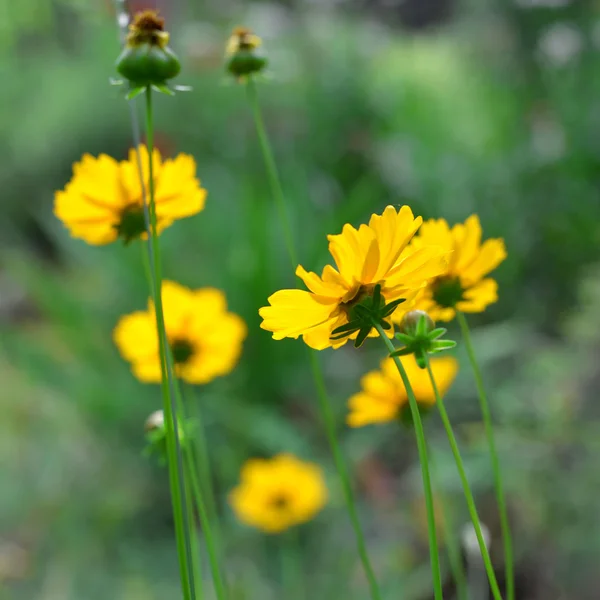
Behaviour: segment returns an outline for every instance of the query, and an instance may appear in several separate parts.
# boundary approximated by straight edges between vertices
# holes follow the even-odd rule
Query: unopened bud
[[[238,78],[242,78],[261,72],[266,66],[268,61],[266,57],[260,53],[258,49],[262,44],[262,40],[249,29],[244,27],[236,27],[233,31],[228,41],[226,51],[228,72]]]
[[[430,333],[435,327],[435,323],[425,311],[421,310],[411,310],[405,314],[399,326],[399,331],[412,337]]]

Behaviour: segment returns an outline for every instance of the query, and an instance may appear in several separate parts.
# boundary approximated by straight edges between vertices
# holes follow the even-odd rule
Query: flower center
[[[194,348],[190,342],[184,339],[175,339],[171,344],[171,349],[173,356],[174,363],[179,365],[187,363],[191,359],[195,352]]]
[[[367,285],[360,285],[353,293],[351,292],[346,295],[349,299],[341,302],[341,307],[346,313],[350,321],[354,318],[354,307],[362,303],[366,299],[372,297],[375,284],[369,284]]]
[[[458,277],[452,276],[443,276],[436,279],[432,285],[433,292],[432,296],[436,304],[444,308],[451,308],[455,307],[457,303],[464,299],[463,296],[464,290]]]
[[[278,493],[271,498],[269,502],[270,507],[277,511],[282,512],[287,511],[289,507],[289,498],[282,493]]]
[[[127,244],[133,240],[137,239],[146,232],[146,228],[143,209],[142,205],[132,204],[122,209],[120,222],[115,226],[117,230],[119,237],[123,238],[125,244]]]

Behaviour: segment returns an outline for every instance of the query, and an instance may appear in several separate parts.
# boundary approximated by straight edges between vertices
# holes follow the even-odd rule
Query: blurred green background
[[[309,368],[301,341],[274,342],[259,326],[257,310],[274,290],[293,284],[243,88],[225,79],[222,68],[223,46],[233,25],[246,24],[263,37],[271,60],[270,77],[258,90],[278,158],[303,266],[316,271],[328,260],[325,234],[339,232],[344,222],[358,224],[388,204],[409,204],[418,215],[458,221],[477,211],[488,237],[504,236],[510,256],[497,272],[501,300],[472,322],[491,397],[514,530],[518,600],[597,599],[600,580],[599,460],[600,309],[600,3],[581,0],[287,0],[279,3],[202,0],[159,1],[184,67],[178,82],[193,85],[193,93],[157,98],[158,143],[165,154],[192,152],[209,195],[205,211],[168,229],[162,237],[166,276],[192,287],[217,286],[226,291],[231,309],[246,318],[250,331],[242,360],[234,374],[194,391],[204,412],[226,542],[229,573],[239,599],[284,599],[277,558],[287,539],[264,536],[237,523],[225,500],[246,458],[290,451],[325,467],[332,500],[316,520],[299,530],[308,599],[367,598],[367,591],[318,415]],[[161,404],[159,388],[137,383],[111,343],[111,331],[120,315],[143,307],[148,296],[138,246],[93,248],[71,238],[52,214],[53,194],[70,180],[72,164],[86,152],[124,158],[131,143],[129,113],[120,91],[108,84],[119,48],[114,6],[109,0],[2,0],[0,7],[0,182],[3,217],[0,221],[0,598],[19,600],[143,600],[178,598],[177,568],[165,470],[142,456],[144,419]],[[416,445],[408,432],[390,425],[350,431],[344,424],[345,402],[383,353],[376,343],[321,353],[344,447],[355,473],[362,518],[386,598],[428,600],[432,595]],[[488,460],[470,371],[459,345],[460,373],[447,398],[484,520],[493,534],[492,553],[501,577],[502,556]],[[468,519],[442,429],[435,414],[427,423],[439,485],[454,510],[454,536]]]

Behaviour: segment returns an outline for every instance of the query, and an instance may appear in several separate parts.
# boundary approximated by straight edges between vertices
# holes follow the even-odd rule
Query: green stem
[[[148,197],[146,197],[139,152],[138,163],[146,228],[148,236],[148,255],[151,266],[149,270],[151,281],[151,293],[155,307],[155,315],[159,341],[159,348],[161,367],[161,385],[163,396],[163,409],[165,417],[168,469],[181,580],[182,588],[185,600],[196,600],[195,576],[193,570],[193,553],[189,519],[186,497],[183,462],[181,451],[176,410],[173,389],[173,375],[170,366],[170,355],[167,349],[167,341],[162,302],[161,288],[162,278],[161,272],[160,249],[157,232],[152,157],[153,133],[153,121],[151,95],[151,90],[149,86],[146,91],[146,130],[149,158]]]
[[[204,595],[202,571],[201,566],[202,565],[200,548],[199,537],[193,514],[190,484],[191,479],[188,473],[186,473],[186,503],[189,517],[189,522],[191,523],[192,543],[192,567],[197,587],[197,600],[203,600]]]
[[[299,549],[299,533],[297,529],[290,529],[285,535],[281,536],[282,545],[281,552],[282,592],[282,596],[289,600],[305,600],[305,595],[303,585],[303,579],[302,566],[300,562],[301,555]]]
[[[474,527],[477,539],[494,598],[497,600],[502,600],[502,598],[482,531],[474,499],[472,494],[458,446],[446,409],[436,383],[428,356],[424,354],[426,362],[426,366],[433,389],[437,405],[451,448],[459,474],[472,523]]]
[[[425,436],[417,402],[407,374],[399,358],[395,355],[393,358],[406,390],[415,430],[423,483],[426,506],[428,529],[430,557],[435,600],[443,600],[439,558],[439,551],[437,542],[434,507]],[[393,353],[396,349],[379,323],[374,322],[374,326],[390,353]]]
[[[315,352],[311,350],[310,355],[311,367],[326,433],[333,456],[338,475],[341,482],[347,509],[355,534],[359,555],[369,583],[372,600],[382,600],[374,572],[368,554],[364,534],[361,528],[348,469],[340,447],[336,432],[335,421],[325,386],[323,374]],[[277,205],[284,233],[288,253],[293,269],[298,265],[292,230],[286,208],[285,199],[277,167],[262,117],[254,81],[249,76],[247,86],[248,98],[253,113],[255,125],[273,196]]]
[[[225,600],[227,596],[225,584],[220,567],[220,563],[217,552],[215,541],[210,524],[210,520],[202,492],[197,475],[193,452],[191,448],[187,448],[185,452],[192,490],[206,542],[210,566],[216,594],[218,600]]]
[[[482,374],[477,361],[471,338],[470,331],[465,315],[457,311],[457,317],[462,333],[465,346],[473,372],[478,393],[480,406],[491,460],[495,492],[499,513],[503,545],[506,576],[506,592],[507,600],[514,600],[515,596],[514,567],[514,562],[512,546],[512,539],[499,460],[496,445],[490,407],[484,385]]]
[[[329,399],[326,390],[322,372],[315,352],[309,351],[314,381],[316,385],[318,398],[327,436],[333,456],[335,465],[340,479],[348,513],[354,530],[358,552],[368,580],[373,600],[380,600],[381,596],[373,568],[370,561],[364,536],[358,515],[354,494],[348,470],[336,433],[335,420]]]
[[[442,487],[437,479],[435,465],[431,452],[429,452],[429,462],[432,481],[434,486],[438,491],[438,497],[440,501],[444,526],[445,542],[447,550],[450,567],[454,581],[456,585],[456,592],[457,600],[468,600],[466,576],[464,566],[461,554],[460,544],[457,538],[453,515],[445,494],[442,491]]]
[[[284,233],[285,241],[288,253],[294,269],[295,269],[298,263],[293,239],[292,229],[287,210],[282,186],[273,153],[266,130],[259,105],[255,82],[250,75],[247,82],[247,93],[249,101],[253,114],[256,129],[270,184],[277,206]]]

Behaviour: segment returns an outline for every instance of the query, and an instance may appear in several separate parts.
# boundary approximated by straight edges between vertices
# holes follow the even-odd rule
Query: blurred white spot
[[[542,112],[534,115],[531,125],[531,141],[533,152],[540,163],[545,164],[555,162],[564,156],[566,151],[566,143],[564,130],[558,121],[546,113]]]
[[[579,29],[572,25],[567,23],[557,23],[547,28],[541,36],[538,43],[538,49],[542,60],[550,64],[551,66],[560,67],[567,65],[581,51],[583,44],[583,37]]]
[[[127,27],[129,23],[129,19],[128,14],[123,12],[118,15],[118,23],[119,27],[123,28],[123,29]]]
[[[461,537],[463,548],[469,560],[475,557],[481,560],[481,553],[476,533],[472,523],[469,522],[464,525],[461,532]],[[484,543],[486,548],[489,549],[491,540],[491,536],[488,528],[481,522],[481,531]]]

